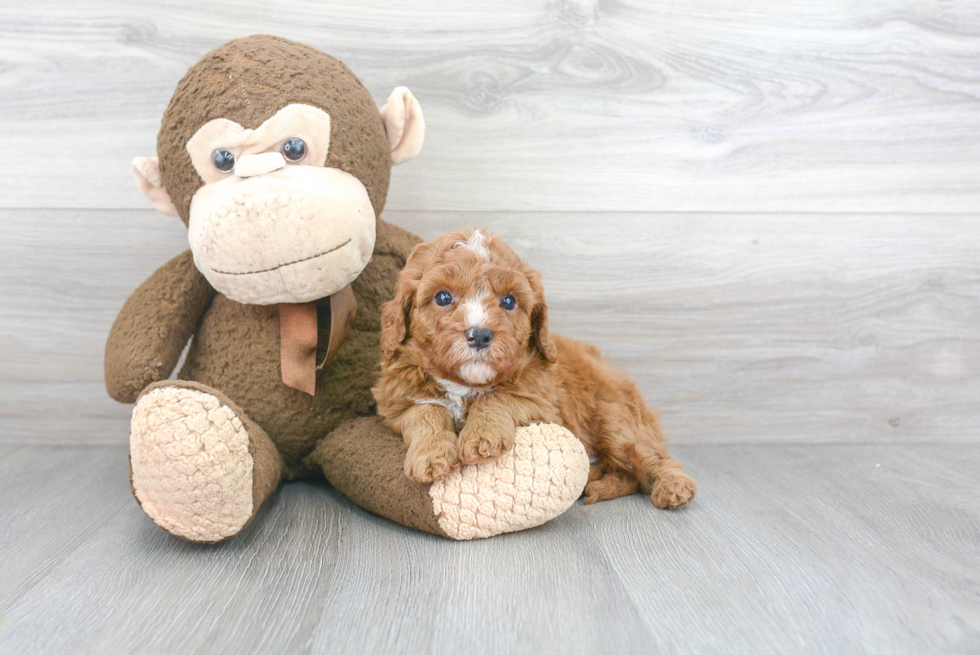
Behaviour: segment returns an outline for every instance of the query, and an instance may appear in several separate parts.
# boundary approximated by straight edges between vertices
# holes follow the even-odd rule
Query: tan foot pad
[[[240,418],[213,395],[195,389],[180,387],[160,387],[142,395],[134,408],[131,431],[131,455],[133,490],[145,513],[158,525],[174,535],[196,542],[216,542],[238,533],[251,517],[253,507],[252,490],[253,458],[249,451],[249,436]]]
[[[452,538],[462,540],[482,538],[538,526],[562,514],[579,498],[587,481],[590,463],[583,444],[566,428],[553,424],[535,424],[518,428],[515,448],[496,461],[463,467],[449,476],[432,484],[429,491],[440,527]]]

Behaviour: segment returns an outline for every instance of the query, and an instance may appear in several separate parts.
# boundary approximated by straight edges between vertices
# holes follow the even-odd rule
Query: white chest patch
[[[415,404],[437,404],[446,408],[457,427],[465,420],[467,411],[466,403],[470,400],[481,395],[487,391],[458,384],[448,380],[436,378],[436,380],[445,393],[444,398],[415,400]]]

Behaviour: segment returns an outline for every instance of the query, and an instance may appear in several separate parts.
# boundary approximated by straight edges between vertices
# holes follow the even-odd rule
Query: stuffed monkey
[[[497,460],[468,466],[424,485],[405,476],[402,440],[379,421],[370,389],[379,374],[380,305],[393,296],[394,282],[419,238],[380,219],[389,184],[390,167],[416,157],[423,142],[424,126],[420,105],[406,88],[397,88],[380,111],[363,85],[343,63],[310,47],[272,36],[253,36],[229,42],[206,55],[182,78],[163,116],[156,157],[135,159],[133,166],[138,186],[159,211],[179,217],[187,225],[190,249],[165,264],[131,294],[115,320],[106,345],[105,377],[108,393],[119,402],[135,403],[131,424],[130,477],[133,493],[145,513],[160,527],[179,538],[213,544],[240,533],[281,482],[323,476],[359,506],[413,528],[456,539],[485,537],[538,525],[564,512],[582,492],[589,467],[582,444],[558,425],[520,427],[516,449]],[[169,379],[189,339],[191,343],[177,380]]]

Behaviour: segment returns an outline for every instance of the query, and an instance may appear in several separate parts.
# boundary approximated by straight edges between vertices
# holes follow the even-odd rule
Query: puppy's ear
[[[382,364],[387,365],[391,363],[398,348],[406,338],[413,301],[426,266],[433,251],[433,243],[423,243],[416,246],[409,257],[397,281],[394,298],[381,306],[381,344]]]
[[[383,304],[381,308],[381,344],[382,364],[387,366],[393,360],[396,350],[406,337],[407,321],[410,311],[413,294],[398,293],[394,299]]]
[[[548,312],[541,277],[536,270],[526,267],[525,273],[534,295],[535,303],[531,313],[532,335],[532,345],[546,361],[553,363],[557,360],[557,350],[551,338],[548,325]]]

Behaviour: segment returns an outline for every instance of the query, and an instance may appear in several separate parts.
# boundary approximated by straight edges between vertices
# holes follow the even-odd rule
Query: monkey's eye
[[[441,291],[437,293],[434,299],[436,304],[440,306],[446,306],[450,305],[453,301],[453,296],[449,292],[445,291]]]
[[[215,150],[212,154],[212,160],[215,167],[219,170],[225,173],[231,172],[234,169],[236,161],[235,156],[230,152],[226,150]]]
[[[286,160],[293,163],[299,162],[306,156],[307,150],[306,144],[302,139],[294,137],[285,141],[281,147],[281,153]]]
[[[508,311],[512,310],[516,307],[517,303],[516,299],[511,295],[509,294],[502,297],[500,302],[500,306],[504,309]]]

